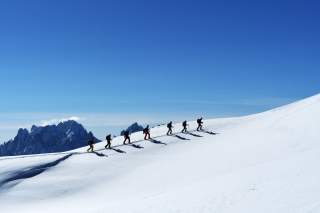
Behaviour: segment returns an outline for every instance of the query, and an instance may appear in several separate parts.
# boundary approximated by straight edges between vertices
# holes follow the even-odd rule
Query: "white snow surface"
[[[245,117],[205,120],[205,129],[220,133],[214,136],[204,132],[191,132],[202,137],[186,134],[177,135],[191,140],[182,140],[173,136],[166,136],[167,126],[154,127],[151,131],[152,136],[157,140],[168,145],[157,144],[142,140],[143,136],[141,132],[133,134],[132,138],[137,144],[145,148],[140,149],[129,146],[117,146],[127,154],[109,150],[100,150],[106,157],[86,153],[87,147],[64,153],[45,154],[29,156],[0,157],[0,213],[35,213],[39,212],[54,213],[58,212],[97,213],[209,213],[217,212],[222,213],[320,213],[320,173],[319,169],[320,151],[320,94],[310,98],[266,112]],[[72,153],[72,155],[50,167],[42,168],[44,164],[51,163]],[[113,145],[122,144],[122,137],[114,138]],[[105,141],[96,145],[94,149],[103,149]],[[181,131],[181,124],[175,124],[175,132]],[[190,129],[195,130],[196,122],[190,122]],[[43,169],[42,173],[35,175],[39,170]]]

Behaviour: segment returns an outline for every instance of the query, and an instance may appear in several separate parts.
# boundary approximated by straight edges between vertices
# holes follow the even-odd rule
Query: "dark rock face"
[[[88,140],[92,139],[96,142],[100,141],[91,133],[86,131],[83,126],[75,121],[66,121],[57,125],[53,125],[42,127],[32,126],[30,133],[27,129],[19,129],[18,133],[14,139],[0,145],[0,156],[10,156],[19,155],[36,154],[58,152],[66,151],[74,149],[88,145]]]
[[[127,129],[122,131],[121,134],[122,135],[124,135],[124,132],[127,131],[131,134],[137,132],[141,131],[145,128],[142,126],[140,126],[137,122],[135,123],[134,123],[127,128]]]

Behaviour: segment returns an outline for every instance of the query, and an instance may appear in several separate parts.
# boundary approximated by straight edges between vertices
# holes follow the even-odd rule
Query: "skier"
[[[143,128],[143,134],[145,135],[144,140],[151,139],[150,133],[150,129],[148,124],[147,126],[144,130]]]
[[[203,118],[202,117],[198,119],[197,118],[197,122],[198,126],[197,131],[202,131],[203,129],[202,130],[203,126],[203,120],[202,122]]]
[[[168,130],[167,135],[172,135],[172,134],[173,130],[172,132],[173,125],[171,120],[167,125]]]
[[[107,149],[111,149],[111,144],[112,138],[111,134],[110,134],[106,136],[107,144],[105,147]]]
[[[187,133],[187,125],[188,127],[187,121],[185,121],[182,123],[183,129],[181,132],[183,133]]]
[[[93,152],[94,150],[94,141],[95,140],[91,139],[88,141],[89,149],[88,148],[87,152]]]
[[[131,143],[130,135],[129,131],[125,131],[123,135],[124,135],[124,139],[125,139],[123,143],[125,146],[127,139],[129,144]]]

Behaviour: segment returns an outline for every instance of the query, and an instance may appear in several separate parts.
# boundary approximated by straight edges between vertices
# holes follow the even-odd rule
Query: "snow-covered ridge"
[[[216,119],[206,120],[205,125],[207,130],[218,132],[215,136],[204,132],[193,132],[189,134],[178,133],[181,129],[181,124],[175,124],[176,136],[166,136],[166,126],[155,127],[151,131],[154,141],[143,141],[141,132],[133,134],[132,138],[140,148],[129,146],[122,146],[122,137],[114,138],[113,145],[117,147],[113,150],[103,150],[105,142],[95,145],[99,155],[85,153],[86,147],[65,153],[60,153],[28,157],[0,158],[0,200],[1,212],[42,212],[45,208],[46,212],[165,212],[217,212],[221,213],[240,212],[266,213],[275,212],[283,213],[287,212],[320,213],[320,173],[317,168],[320,154],[319,131],[320,133],[320,94],[304,100],[263,113],[237,118]],[[196,126],[195,122],[190,122],[189,129],[194,130]]]

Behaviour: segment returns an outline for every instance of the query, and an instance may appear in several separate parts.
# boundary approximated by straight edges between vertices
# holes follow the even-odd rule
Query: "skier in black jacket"
[[[197,118],[197,122],[198,126],[197,131],[202,131],[203,129],[203,120],[202,122],[203,118],[202,117],[198,119]]]
[[[125,131],[123,135],[124,135],[124,139],[125,139],[123,143],[125,146],[127,140],[130,145],[131,142],[130,135],[129,131]]]
[[[144,130],[143,128],[143,134],[145,135],[144,140],[152,139],[151,138],[150,133],[150,129],[148,124],[147,126]]]
[[[87,149],[87,152],[93,152],[94,150],[94,141],[95,140],[91,139],[88,141],[89,149]]]
[[[187,133],[187,125],[188,127],[187,121],[185,121],[182,123],[183,129],[181,132],[183,133]]]
[[[110,134],[106,136],[107,144],[105,147],[107,149],[111,149],[111,144],[112,138],[111,134]]]
[[[173,131],[172,129],[173,127],[172,121],[170,121],[167,125],[168,130],[167,135],[172,135]]]

